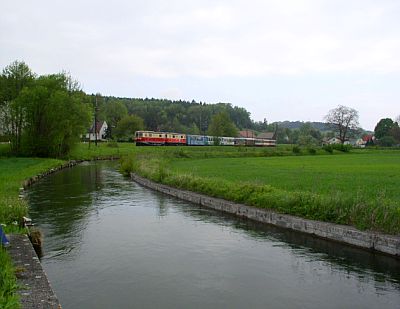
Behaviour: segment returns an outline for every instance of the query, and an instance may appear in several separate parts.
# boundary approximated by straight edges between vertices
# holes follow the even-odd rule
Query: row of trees
[[[0,79],[0,132],[7,137],[11,144],[11,149],[14,154],[19,155],[46,157],[59,157],[68,153],[73,145],[79,140],[81,134],[85,132],[90,124],[92,112],[90,98],[80,88],[78,83],[65,73],[38,76],[23,62],[15,61],[3,69]]]

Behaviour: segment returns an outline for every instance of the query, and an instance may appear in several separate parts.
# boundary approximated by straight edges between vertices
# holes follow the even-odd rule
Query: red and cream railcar
[[[177,146],[178,145],[186,145],[186,134],[178,133],[165,133],[166,136],[165,145]]]
[[[156,146],[163,145],[186,145],[186,134],[178,133],[172,133],[148,131],[136,131],[135,134],[135,141],[137,146],[152,145]]]
[[[146,131],[136,131],[135,134],[135,141],[137,146],[152,145],[165,145],[166,143],[166,134],[162,132]]]

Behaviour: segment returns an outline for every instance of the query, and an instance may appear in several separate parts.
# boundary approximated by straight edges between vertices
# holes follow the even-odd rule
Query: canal
[[[87,308],[308,308],[400,308],[400,262],[390,257],[376,254],[354,248],[238,218],[182,201],[144,188],[123,177],[118,171],[116,162],[83,163],[83,164],[51,175],[30,188],[27,193],[32,219],[44,234],[44,244],[41,262],[64,309]]]

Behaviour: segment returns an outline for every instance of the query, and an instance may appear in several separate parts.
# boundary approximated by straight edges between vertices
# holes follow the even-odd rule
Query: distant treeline
[[[182,132],[190,134],[206,134],[210,132],[209,127],[212,122],[214,116],[222,113],[227,114],[234,125],[239,130],[251,130],[257,133],[262,132],[274,132],[278,143],[297,144],[310,145],[308,144],[320,145],[324,138],[333,137],[334,134],[328,124],[321,122],[288,121],[268,123],[266,119],[262,121],[255,121],[250,118],[250,113],[243,107],[234,106],[230,103],[222,103],[210,104],[201,102],[180,100],[176,101],[164,99],[146,98],[124,98],[105,96],[99,101],[99,120],[106,120],[110,127],[109,138],[122,137],[122,135],[114,134],[119,131],[118,126],[119,121],[127,115],[134,115],[143,119],[143,129],[157,131],[165,131]]]
[[[123,117],[126,112],[130,115],[136,115],[143,119],[144,123],[145,129],[157,131],[169,131],[182,132],[194,134],[202,134],[206,133],[214,115],[222,113],[227,113],[234,124],[238,129],[245,129],[264,130],[268,128],[261,123],[254,122],[250,117],[250,113],[244,108],[235,106],[229,103],[224,103],[210,104],[192,101],[175,101],[164,99],[144,98],[128,98],[104,97],[99,109],[99,119],[105,120],[113,127],[117,126],[118,119]]]

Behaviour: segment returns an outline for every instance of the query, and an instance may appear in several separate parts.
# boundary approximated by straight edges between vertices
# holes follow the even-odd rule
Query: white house
[[[105,141],[106,139],[106,133],[108,126],[106,122],[104,121],[97,121],[96,124],[95,129],[93,124],[86,135],[86,139],[91,141],[95,141],[97,136],[97,140],[100,141]]]
[[[323,142],[323,145],[330,145],[337,144],[341,144],[341,140],[339,138],[335,137],[329,139],[325,139]],[[346,145],[350,144],[349,140],[345,140],[344,144]]]

